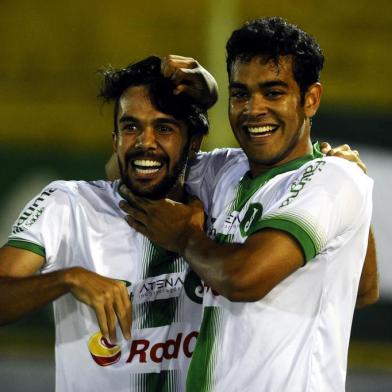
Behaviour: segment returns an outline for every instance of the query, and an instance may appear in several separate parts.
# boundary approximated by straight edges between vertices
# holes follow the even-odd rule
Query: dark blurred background
[[[0,165],[1,175],[0,208],[1,215],[0,242],[5,243],[12,223],[25,203],[50,181],[56,179],[95,179],[104,177],[104,165],[111,153],[112,107],[103,105],[97,98],[99,81],[96,71],[108,65],[119,67],[152,54],[161,56],[171,53],[195,57],[215,75],[220,85],[220,102],[211,112],[212,130],[203,149],[221,146],[236,146],[226,118],[227,92],[224,45],[231,32],[246,20],[261,16],[280,15],[316,36],[326,55],[326,66],[322,76],[324,95],[321,109],[314,121],[314,138],[336,143],[344,142],[359,150],[375,182],[373,221],[379,257],[381,298],[378,304],[355,313],[349,359],[347,391],[392,391],[392,206],[392,96],[391,92],[392,74],[392,3],[388,0],[326,0],[322,1],[300,0],[294,1],[246,0],[152,1],[116,0],[106,2],[70,0],[66,2],[37,0],[0,0]],[[13,325],[0,328],[0,391],[53,391],[53,330],[51,308],[47,308]]]

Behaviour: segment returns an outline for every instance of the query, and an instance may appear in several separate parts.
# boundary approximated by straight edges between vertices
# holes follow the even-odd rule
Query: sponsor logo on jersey
[[[50,188],[43,191],[20,215],[18,219],[13,227],[12,232],[13,234],[17,234],[22,232],[26,230],[30,227],[37,221],[44,211],[46,209],[42,205],[46,198],[53,194],[56,190],[56,188]]]
[[[253,203],[251,204],[250,204],[240,224],[240,232],[243,237],[249,236],[248,235],[249,231],[252,226],[253,222],[258,222],[262,215],[263,209],[262,205],[259,203]]]
[[[108,366],[118,362],[121,356],[121,350],[120,346],[111,344],[102,336],[101,332],[97,332],[91,336],[88,342],[88,347],[91,355],[94,360],[98,365],[103,366]]]
[[[189,359],[192,356],[198,334],[197,330],[186,334],[180,333],[173,339],[168,339],[164,341],[152,341],[148,339],[135,339],[131,341],[129,352],[126,363],[146,363],[150,362],[157,363],[161,363],[165,360],[171,360],[176,359],[182,354]],[[93,359],[99,366],[109,366],[118,362],[121,357],[121,347],[117,345],[112,345],[102,336],[101,332],[97,332],[88,340],[88,348]]]
[[[192,355],[198,334],[197,330],[185,335],[182,333],[178,333],[175,339],[169,339],[163,342],[158,342],[151,345],[151,341],[146,339],[132,340],[129,356],[126,362],[131,362],[136,361],[140,363],[145,363],[149,361],[160,363],[164,360],[168,360],[177,359],[182,352],[186,357],[190,358]]]
[[[165,293],[173,293],[179,291],[183,287],[184,283],[183,279],[179,276],[171,276],[162,278],[146,281],[140,288],[139,295],[141,298],[154,296]]]
[[[322,159],[320,160],[315,160],[308,166],[306,168],[300,179],[293,182],[290,188],[290,195],[287,199],[283,201],[279,208],[289,205],[299,194],[303,190],[307,183],[311,181],[313,177],[317,172],[322,171],[323,166],[327,163]]]

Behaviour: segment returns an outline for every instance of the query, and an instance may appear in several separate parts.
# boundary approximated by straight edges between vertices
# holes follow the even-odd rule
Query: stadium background
[[[211,112],[212,131],[204,145],[204,149],[235,144],[226,119],[226,78],[224,60],[224,45],[231,31],[248,19],[260,16],[280,15],[297,24],[317,38],[326,55],[326,66],[322,76],[325,89],[321,110],[314,121],[314,137],[338,143],[343,141],[358,149],[376,183],[374,193],[374,226],[378,245],[381,287],[381,298],[378,304],[355,313],[349,360],[348,391],[392,391],[392,243],[391,239],[392,163],[391,67],[392,63],[392,3],[387,0],[327,0],[321,1],[301,0],[293,1],[247,0],[151,1],[117,0],[106,2],[70,0],[66,2],[55,1],[1,0],[0,5],[0,28],[1,46],[0,69],[0,162],[1,173],[0,210],[1,215],[0,240],[5,243],[11,225],[23,205],[47,183],[54,179],[95,179],[104,177],[103,167],[111,152],[111,109],[96,99],[99,83],[96,70],[108,65],[122,66],[151,54],[162,55],[172,53],[195,57],[217,77],[220,85],[220,102]],[[53,391],[53,332],[50,306],[14,325],[0,328],[0,391],[26,391]]]

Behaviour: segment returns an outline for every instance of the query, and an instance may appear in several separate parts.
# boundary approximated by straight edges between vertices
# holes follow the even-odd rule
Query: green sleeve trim
[[[30,251],[39,255],[43,257],[45,257],[45,249],[41,246],[37,244],[29,242],[24,240],[18,239],[10,239],[6,244],[6,246],[9,246]]]
[[[287,232],[293,236],[299,243],[304,253],[305,259],[305,263],[309,261],[315,257],[317,253],[316,246],[312,238],[304,229],[296,223],[291,221],[277,218],[273,218],[264,220],[258,222],[253,225],[249,233],[249,235],[261,230],[265,228],[271,228],[281,230]]]

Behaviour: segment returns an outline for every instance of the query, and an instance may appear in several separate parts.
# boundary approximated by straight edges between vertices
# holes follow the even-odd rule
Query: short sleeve
[[[323,251],[329,241],[349,230],[353,230],[364,222],[370,223],[370,219],[372,208],[372,180],[353,164],[338,158],[331,157],[312,161],[303,167],[296,176],[289,181],[277,202],[265,207],[262,217],[251,225],[248,234],[250,235],[264,228],[272,228],[288,232],[299,242],[303,250],[306,261],[313,259],[317,254]],[[275,191],[271,187],[271,192]]]
[[[46,268],[48,263],[52,262],[53,257],[48,256],[57,254],[60,245],[67,233],[66,229],[69,225],[69,198],[63,181],[57,181],[50,184],[26,205],[13,225],[11,234],[6,245],[28,250],[46,258]]]

